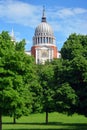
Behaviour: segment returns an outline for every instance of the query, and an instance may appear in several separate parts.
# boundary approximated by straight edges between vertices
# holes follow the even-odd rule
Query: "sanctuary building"
[[[41,23],[36,27],[34,35],[32,40],[33,42],[33,44],[30,51],[26,51],[26,54],[34,56],[36,64],[43,64],[47,61],[51,62],[54,58],[60,58],[61,56],[61,55],[58,50],[56,45],[56,41],[52,27],[47,22],[45,14],[45,9],[43,8],[42,18],[41,19]],[[13,35],[12,36],[14,39]]]
[[[40,64],[40,63],[44,64],[46,60],[47,61],[48,60],[49,62],[53,60],[55,58],[60,58],[60,54],[57,49],[55,42],[56,44],[56,42],[52,27],[48,24],[46,18],[45,13],[45,9],[43,9],[43,12],[41,22],[36,28],[35,31],[33,38],[33,45],[31,49],[31,56],[32,54],[35,58],[36,64]]]

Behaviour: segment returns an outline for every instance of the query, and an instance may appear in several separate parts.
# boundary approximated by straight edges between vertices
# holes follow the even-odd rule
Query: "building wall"
[[[53,58],[58,58],[58,54],[57,56],[58,52],[57,47],[55,46],[48,46],[51,47],[53,50]],[[41,47],[39,46],[32,46],[31,51],[31,55],[33,55],[36,59],[36,48]]]

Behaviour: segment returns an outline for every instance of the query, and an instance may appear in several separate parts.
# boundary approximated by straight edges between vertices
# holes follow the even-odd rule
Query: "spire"
[[[43,5],[43,11],[42,18],[42,22],[46,22],[45,10],[45,7]]]
[[[43,6],[43,17],[45,17],[45,6]]]
[[[12,27],[11,37],[11,41],[15,41],[15,38],[13,29]]]

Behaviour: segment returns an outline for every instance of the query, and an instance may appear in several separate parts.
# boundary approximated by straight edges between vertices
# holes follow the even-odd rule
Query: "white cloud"
[[[64,18],[69,16],[73,16],[74,14],[74,13],[71,9],[67,9],[66,8],[62,9],[58,11],[58,15],[60,18]]]
[[[87,9],[81,8],[69,8],[55,7],[51,9],[50,8],[46,10],[47,20],[52,26],[54,30],[54,31],[59,32],[66,36],[74,32],[78,33],[87,34]],[[28,3],[22,2],[24,1],[12,0],[0,0],[0,17],[5,21],[8,23],[13,23],[20,24],[24,26],[33,27],[35,28],[40,22],[42,10],[42,5],[40,6],[32,5]]]
[[[5,1],[1,1],[0,4],[0,17],[2,17],[2,18],[7,20],[7,22],[11,22],[20,24],[25,25],[31,26],[31,27],[35,25],[33,24],[37,24],[39,22],[40,12],[37,10],[40,10],[40,7],[39,6],[35,6],[30,4],[19,1],[9,0],[3,0]]]
[[[52,12],[52,10],[54,9],[51,9],[51,12],[50,14],[49,12],[49,16],[50,18],[51,24],[56,32],[61,33],[66,36],[67,36],[72,33],[74,33],[87,34],[87,9],[81,8],[60,8],[56,9],[56,10]],[[51,13],[52,13],[52,17],[51,14]]]
[[[80,14],[87,13],[87,9],[80,8],[76,8],[72,11],[76,14]]]
[[[60,18],[66,18],[71,17],[76,15],[81,14],[87,13],[87,9],[81,8],[63,8],[59,9],[56,13],[56,15]]]

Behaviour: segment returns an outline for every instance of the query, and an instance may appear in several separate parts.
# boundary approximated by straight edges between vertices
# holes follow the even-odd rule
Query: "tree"
[[[40,99],[41,99],[42,105],[42,112],[46,112],[46,125],[48,122],[48,113],[54,111],[60,112],[62,112],[60,113],[65,112],[69,114],[73,114],[72,109],[75,105],[77,101],[77,97],[75,91],[65,79],[66,75],[64,75],[64,71],[66,70],[66,67],[63,65],[64,63],[63,59],[56,59],[50,63],[46,63],[45,65],[39,65],[39,69],[38,73],[40,78],[40,83],[42,87],[42,95]]]
[[[61,50],[61,54],[63,59],[71,60],[75,57],[79,55],[82,55],[83,53],[83,47],[81,43],[81,35],[71,34],[67,40],[67,42],[66,40]]]
[[[39,78],[40,78],[38,74],[38,72],[40,68],[39,69],[40,66],[39,65],[35,65],[35,69],[34,70],[35,74],[33,76],[33,80],[30,87],[30,90],[32,94],[33,99],[32,102],[32,113],[37,113],[42,111],[42,104],[41,106],[42,102],[41,100],[42,94],[42,86],[41,86]]]
[[[70,85],[75,91],[78,97],[78,102],[74,110],[76,112],[80,114],[82,114],[86,116],[87,116],[87,99],[86,101],[87,97],[87,77],[86,79],[87,75],[87,35],[79,35],[74,34],[70,35],[66,42],[65,42],[63,47],[61,51],[62,56],[64,60],[64,62],[66,62],[65,66],[66,66],[67,70],[66,68],[65,74],[65,78],[64,80],[70,84]],[[67,76],[66,74],[67,72]]]
[[[30,87],[32,83],[34,75],[33,77],[34,74],[35,76],[34,70],[35,66],[34,64],[34,60],[30,55],[29,57],[26,53],[25,55],[24,49],[24,45],[22,44],[25,44],[24,39],[22,43],[22,41],[16,44],[15,47],[15,54],[12,58],[8,59],[9,63],[8,62],[6,66],[8,70],[9,69],[13,72],[14,72],[15,75],[13,81],[13,89],[18,92],[19,96],[19,98],[21,100],[17,100],[21,102],[20,103],[19,105],[17,101],[12,104],[14,106],[9,107],[13,109],[9,110],[10,112],[9,114],[14,117],[14,124],[16,120],[16,118],[18,118],[23,115],[27,115],[31,112],[32,108],[32,93],[30,91]]]
[[[72,71],[73,81],[71,79],[70,83],[76,92],[79,98],[79,100],[76,112],[80,114],[82,114],[86,116],[87,116],[87,105],[86,100],[87,102],[86,98],[87,100],[87,93],[86,95],[87,89],[87,82],[86,78],[87,68],[87,61],[85,57],[81,56],[77,57],[75,57],[71,62]],[[84,112],[83,110],[84,108]]]
[[[4,110],[6,110],[7,106],[7,102],[4,102],[5,100],[6,93],[4,92],[8,91],[9,86],[13,87],[12,86],[11,82],[12,76],[13,75],[14,75],[10,70],[6,70],[5,67],[6,60],[5,62],[5,60],[9,54],[9,51],[11,55],[14,51],[13,43],[9,41],[11,41],[11,40],[8,34],[8,33],[3,31],[0,35],[0,100],[1,98],[0,103],[0,130],[2,129],[2,115]],[[9,44],[10,43],[12,44]]]
[[[54,107],[53,103],[54,105],[53,98],[54,93],[53,88],[54,84],[53,83],[53,78],[54,74],[53,69],[51,65],[52,64],[47,64],[43,65],[39,65],[39,69],[38,74],[39,72],[39,80],[42,87],[42,95],[40,99],[41,99],[41,104],[42,102],[41,106],[42,104],[42,112],[46,112],[46,125],[48,122],[48,113],[53,111]]]
[[[69,66],[67,62],[66,62],[62,59],[56,59],[58,60],[54,60],[52,63],[54,67],[54,91],[55,93],[53,99],[54,97],[55,107],[55,111],[57,111],[61,113],[64,113],[62,112],[69,114],[73,114],[73,112],[72,108],[76,105],[77,101],[77,96],[74,89],[72,88],[68,81],[68,75],[69,77],[68,72],[69,72],[71,68]],[[67,63],[67,66],[64,65]]]
[[[34,59],[26,54],[25,55],[24,48],[24,44],[25,44],[24,40],[20,42],[16,45],[12,42],[10,37],[8,33],[3,31],[0,35],[0,130],[2,130],[2,116],[3,114],[7,115],[7,113],[12,116],[14,116],[14,122],[15,124],[15,119],[19,117],[24,114],[29,114],[32,108],[32,95],[30,91],[31,82],[33,81],[33,75],[35,75],[34,70]],[[19,47],[20,45],[21,49],[19,51]]]

